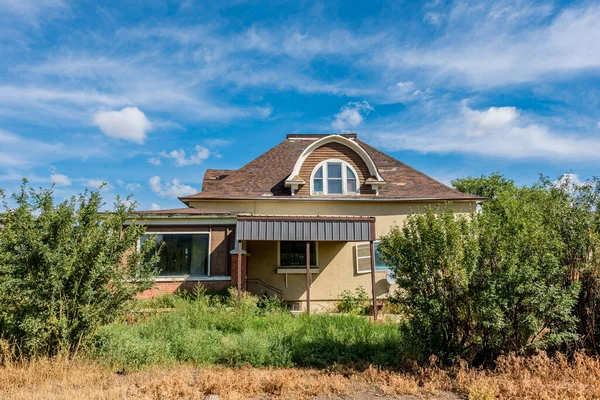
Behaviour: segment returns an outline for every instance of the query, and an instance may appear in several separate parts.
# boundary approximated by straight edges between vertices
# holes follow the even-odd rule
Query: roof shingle
[[[317,138],[323,137],[328,135],[303,135],[295,134],[288,136],[285,140],[237,170],[207,170],[204,180],[202,192],[193,195],[180,198],[186,204],[194,200],[209,199],[260,199],[265,197],[286,199],[294,199],[300,197],[308,197],[297,195],[292,198],[290,189],[284,187],[285,180],[293,170],[297,159],[308,146]],[[379,189],[379,194],[375,199],[422,200],[477,200],[482,198],[461,193],[445,185],[392,157],[357,139],[355,134],[345,136],[357,142],[372,158],[380,173],[387,183]],[[355,197],[359,198],[370,197],[362,195]]]

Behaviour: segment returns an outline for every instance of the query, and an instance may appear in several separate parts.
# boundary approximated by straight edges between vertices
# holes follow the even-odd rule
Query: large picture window
[[[203,233],[184,234],[180,233],[157,233],[156,236],[156,249],[162,245],[159,261],[156,268],[159,269],[159,276],[210,276],[209,255],[209,233]],[[146,235],[141,238],[141,243],[148,239],[151,235]],[[147,256],[149,258],[154,254],[155,250],[150,252]]]
[[[359,186],[356,172],[352,166],[343,160],[332,159],[320,163],[315,168],[312,174],[311,185],[311,194],[340,195],[355,195],[359,194]]]
[[[284,266],[299,267],[306,266],[306,242],[300,241],[280,241],[280,266]],[[310,266],[317,266],[316,246],[316,242],[310,242]]]

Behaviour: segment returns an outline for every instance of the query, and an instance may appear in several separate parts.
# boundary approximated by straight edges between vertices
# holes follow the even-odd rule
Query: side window
[[[368,242],[363,244],[357,244],[355,248],[356,250],[356,272],[359,274],[366,273],[370,273],[371,264],[370,245]],[[378,249],[379,241],[374,241],[375,267],[375,271],[386,271],[390,270],[390,267],[386,265],[380,256]]]

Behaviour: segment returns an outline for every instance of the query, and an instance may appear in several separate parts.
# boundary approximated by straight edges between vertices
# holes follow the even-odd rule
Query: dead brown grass
[[[510,356],[500,359],[495,371],[478,370],[459,365],[450,369],[441,369],[434,366],[418,368],[412,374],[378,370],[373,368],[360,372],[338,368],[327,371],[300,369],[273,369],[178,366],[163,366],[123,375],[86,360],[69,361],[44,359],[20,364],[10,364],[0,368],[0,399],[121,399],[125,398],[146,399],[203,399],[210,394],[219,394],[224,399],[273,398],[302,399],[330,395],[339,397],[366,398],[379,394],[391,396],[411,395],[417,398],[450,398],[448,391],[467,396],[471,399],[600,399],[600,362],[598,358],[578,354],[570,361],[561,356],[552,358],[543,353],[529,358]]]

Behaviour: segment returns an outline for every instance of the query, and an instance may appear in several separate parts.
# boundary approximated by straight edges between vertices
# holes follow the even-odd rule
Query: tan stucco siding
[[[376,237],[387,234],[394,225],[402,226],[409,213],[416,213],[431,205],[440,205],[444,203],[371,202],[363,201],[350,202],[332,201],[267,201],[202,201],[191,205],[204,208],[247,212],[255,214],[282,215],[330,215],[353,216],[372,216],[376,218]],[[355,263],[355,243],[335,242],[319,242],[317,251],[318,265],[321,271],[312,275],[311,301],[315,310],[333,308],[342,290],[353,290],[362,285],[370,294],[371,288],[371,274],[357,274]],[[278,243],[274,242],[249,241],[243,244],[250,254],[248,261],[248,279],[258,279],[281,290],[285,301],[306,301],[306,274],[288,274],[286,283],[286,275],[277,273],[278,259]],[[390,290],[385,272],[376,272],[376,291],[379,297],[385,297]],[[475,202],[464,202],[451,205],[458,212],[469,212],[475,209]]]
[[[421,212],[428,206],[443,205],[443,202],[436,203],[376,201],[288,201],[266,200],[262,201],[212,201],[192,202],[190,206],[218,210],[226,210],[264,215],[282,215],[305,216],[309,215],[342,216],[372,216],[376,218],[376,236],[378,237],[387,233],[394,224],[401,226],[408,214]],[[458,212],[469,212],[475,210],[475,202],[456,202],[451,205]]]
[[[353,290],[362,285],[370,294],[371,280],[370,274],[357,274],[354,261],[354,247],[357,243],[331,242],[319,242],[317,250],[317,261],[320,272],[312,275],[311,302],[318,308],[329,308],[334,306],[342,290]],[[286,274],[277,274],[277,259],[278,247],[277,242],[247,242],[246,246],[250,256],[248,262],[248,279],[257,278],[272,286],[279,288],[282,292],[284,301],[306,301],[306,277],[305,273],[287,274],[287,286],[286,282]],[[376,290],[379,297],[384,297],[388,294],[389,290],[385,272],[376,272]]]

